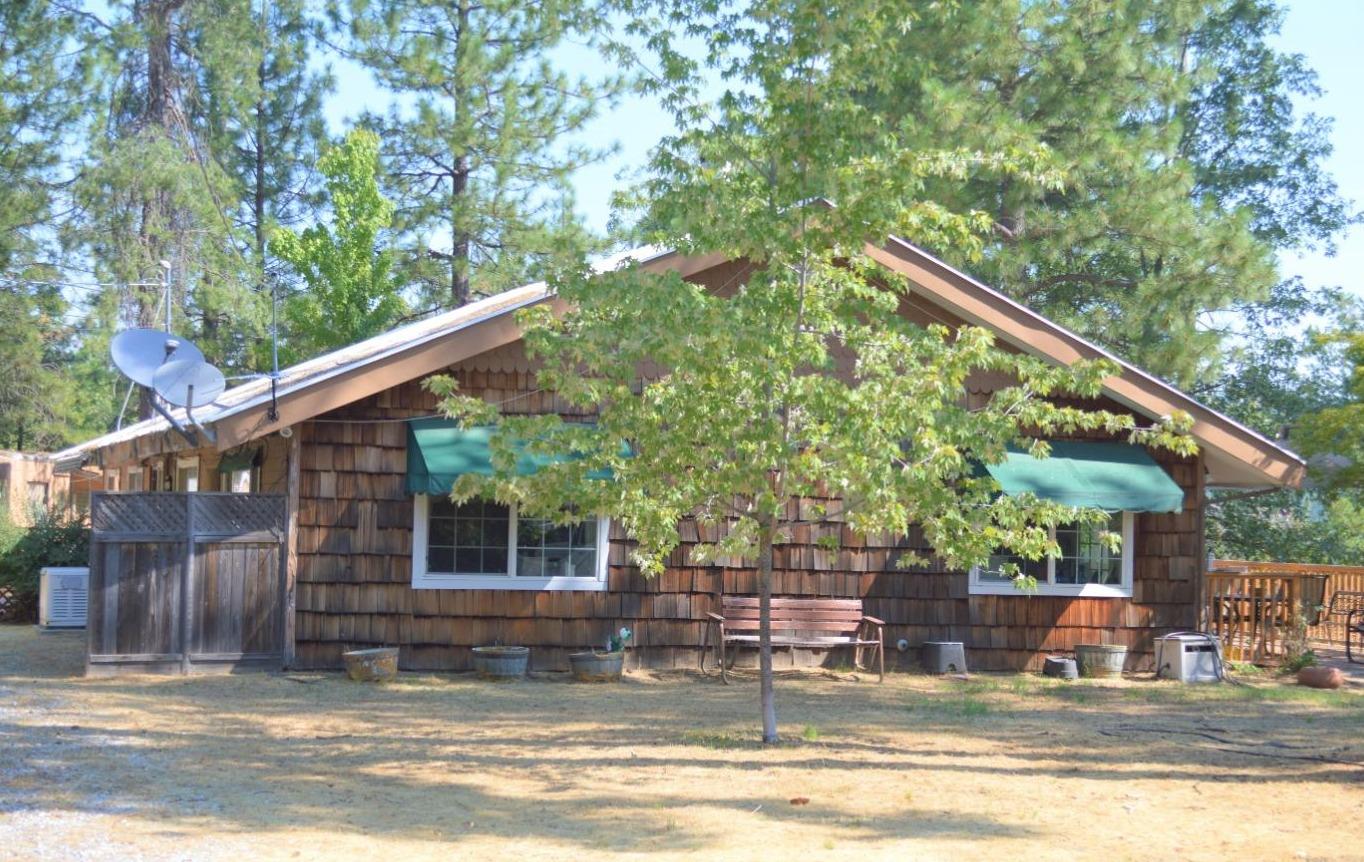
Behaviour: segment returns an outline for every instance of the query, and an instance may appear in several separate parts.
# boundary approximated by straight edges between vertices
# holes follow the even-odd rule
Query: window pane
[[[524,518],[518,521],[518,559],[517,576],[525,577],[597,577],[596,535],[597,527],[595,520],[560,526],[544,519]]]
[[[1106,531],[1121,534],[1123,518],[1122,513],[1112,513],[1107,524],[1074,524],[1057,528],[1058,544],[1062,546],[1063,556],[1056,560],[1056,582],[1066,584],[1093,584],[1121,585],[1121,552],[1111,551],[1101,538],[1101,534]]]
[[[539,578],[545,577],[542,551],[533,551],[519,550],[517,558],[517,577]]]
[[[462,547],[455,550],[455,563],[456,571],[463,573],[483,573],[482,554],[480,548],[466,548]]]
[[[430,547],[428,551],[427,569],[431,572],[444,573],[450,573],[454,571],[453,549],[448,548]]]
[[[591,578],[596,577],[596,551],[575,550],[571,552],[572,570],[572,575],[576,577]]]
[[[455,521],[455,545],[478,547],[483,543],[482,518],[464,516],[462,512],[460,517]]]
[[[430,519],[429,540],[430,544],[437,545],[450,546],[454,544],[454,520],[450,518],[441,518],[433,517]]]
[[[507,566],[506,550],[509,538],[506,506],[474,499],[457,505],[444,497],[432,497],[429,502],[428,535],[428,571],[447,573],[505,575]]]
[[[508,555],[506,548],[485,548],[483,552],[483,571],[489,574],[506,574],[507,569]]]

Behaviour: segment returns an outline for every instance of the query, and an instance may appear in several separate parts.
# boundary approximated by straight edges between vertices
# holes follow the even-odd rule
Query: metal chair
[[[1350,626],[1353,622],[1352,616],[1357,614],[1361,615],[1361,623],[1364,623],[1364,592],[1357,592],[1340,589],[1331,594],[1331,602],[1326,609],[1326,639],[1335,645],[1335,627],[1344,621],[1345,629],[1345,653],[1349,656],[1350,638]]]

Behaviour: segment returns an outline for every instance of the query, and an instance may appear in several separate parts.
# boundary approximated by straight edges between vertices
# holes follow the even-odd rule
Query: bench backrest
[[[1335,591],[1331,598],[1328,610],[1328,615],[1345,615],[1354,610],[1364,611],[1364,592],[1350,591]]]
[[[772,598],[771,617],[773,630],[790,630],[838,633],[853,633],[860,625],[863,615],[861,599],[824,599]],[[725,619],[725,629],[735,631],[757,631],[759,627],[760,598],[731,596],[721,596],[721,614]]]

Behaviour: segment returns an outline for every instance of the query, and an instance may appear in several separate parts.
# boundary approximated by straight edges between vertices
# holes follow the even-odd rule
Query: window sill
[[[605,579],[570,577],[533,578],[487,575],[426,574],[414,576],[412,583],[413,589],[466,589],[499,590],[575,591],[604,591],[608,588]]]
[[[1026,591],[1018,588],[1011,583],[970,583],[969,588],[969,595],[995,595],[1025,597],[1032,596],[1048,596],[1098,598],[1132,598],[1132,591],[1130,586],[1092,584],[1067,585],[1039,584],[1036,591]]]

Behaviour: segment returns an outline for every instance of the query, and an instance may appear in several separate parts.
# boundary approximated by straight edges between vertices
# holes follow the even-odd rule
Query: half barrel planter
[[[1076,644],[1075,649],[1076,662],[1080,677],[1097,678],[1118,678],[1122,676],[1127,650],[1126,645],[1098,644]]]
[[[496,681],[504,681],[522,679],[526,674],[530,649],[523,646],[484,646],[473,648],[473,667],[481,679]]]
[[[613,652],[588,651],[570,654],[570,661],[572,674],[575,680],[586,682],[615,682],[621,680],[623,672],[624,650]]]

